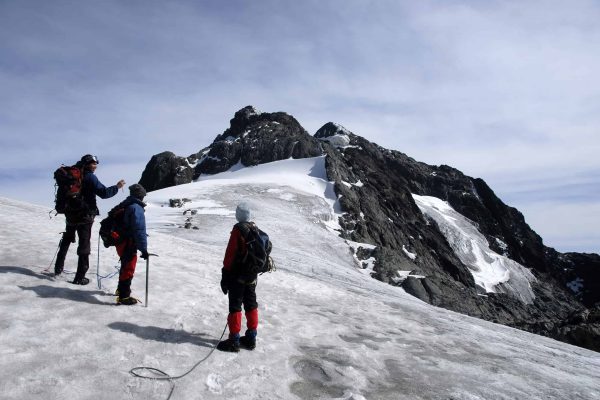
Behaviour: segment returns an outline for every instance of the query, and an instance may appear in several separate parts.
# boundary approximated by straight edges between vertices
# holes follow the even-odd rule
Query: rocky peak
[[[141,178],[139,182],[148,192],[166,187],[187,183],[191,181],[193,174],[192,168],[187,158],[176,156],[173,152],[165,151],[165,152],[154,155],[148,163],[142,174]]]
[[[270,113],[260,112],[252,106],[247,106],[235,113],[234,117],[230,122],[230,127],[217,137],[209,147],[196,154],[197,162],[194,169],[194,179],[203,174],[211,174],[223,172],[239,162],[244,166],[250,166],[290,158],[303,158],[317,156],[322,154],[320,142],[307,133],[295,118],[283,112]]]
[[[337,148],[343,148],[350,145],[353,139],[358,137],[342,126],[333,122],[329,122],[324,125],[315,133],[315,137],[321,140],[329,143],[333,146]]]
[[[246,127],[257,121],[263,113],[254,107],[249,105],[241,109],[235,113],[234,118],[230,120],[230,128],[225,131],[222,135],[217,136],[215,142],[223,139],[229,136],[237,137],[241,135],[244,131]]]
[[[230,123],[230,127],[216,137],[211,145],[187,157],[180,157],[170,152],[164,152],[153,156],[143,172],[141,182],[149,191],[190,182],[203,174],[213,174],[225,171],[239,163],[245,167],[290,158],[302,158],[318,156],[323,154],[321,142],[307,133],[294,117],[283,112],[267,113],[258,111],[254,106],[247,106],[236,112]]]

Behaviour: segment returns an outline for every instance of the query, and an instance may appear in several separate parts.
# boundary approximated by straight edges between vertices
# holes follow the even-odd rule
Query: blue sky
[[[330,120],[382,146],[398,150],[422,162],[450,165],[471,176],[483,178],[506,203],[519,209],[548,245],[563,251],[600,252],[600,188],[600,24],[600,2],[596,1],[472,1],[169,1],[0,1],[0,195],[52,206],[53,192],[52,170],[62,163],[72,163],[86,153],[97,154],[101,162],[97,174],[106,185],[123,178],[135,183],[151,155],[167,150],[186,156],[204,147],[226,129],[236,110],[250,104],[266,112],[284,111],[294,116],[311,133]]]

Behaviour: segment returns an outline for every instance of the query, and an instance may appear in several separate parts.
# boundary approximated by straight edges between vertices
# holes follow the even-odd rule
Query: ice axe
[[[145,302],[144,307],[147,307],[148,305],[148,296],[149,278],[149,269],[150,261],[149,263],[150,257],[151,256],[159,257],[158,256],[158,255],[153,253],[149,253],[148,256],[148,258],[146,260],[146,278],[145,297]]]

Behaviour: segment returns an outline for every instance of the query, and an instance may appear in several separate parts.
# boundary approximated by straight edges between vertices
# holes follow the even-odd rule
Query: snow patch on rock
[[[414,195],[413,198],[420,209],[426,216],[434,220],[457,256],[469,269],[475,280],[475,283],[483,288],[489,293],[499,292],[510,294],[526,304],[531,304],[535,297],[530,283],[536,280],[531,271],[520,264],[502,255],[497,254],[489,248],[489,243],[473,222],[454,210],[447,202],[435,197]]]

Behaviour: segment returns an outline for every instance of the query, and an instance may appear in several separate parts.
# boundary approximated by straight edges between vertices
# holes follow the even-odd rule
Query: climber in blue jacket
[[[121,266],[117,291],[117,304],[132,305],[136,304],[138,300],[131,296],[131,284],[135,271],[137,260],[137,251],[140,250],[142,259],[148,259],[146,227],[144,209],[146,204],[142,201],[146,194],[145,188],[137,183],[129,187],[130,196],[116,208],[120,207],[124,207],[120,243],[116,245],[116,249],[121,261]]]

